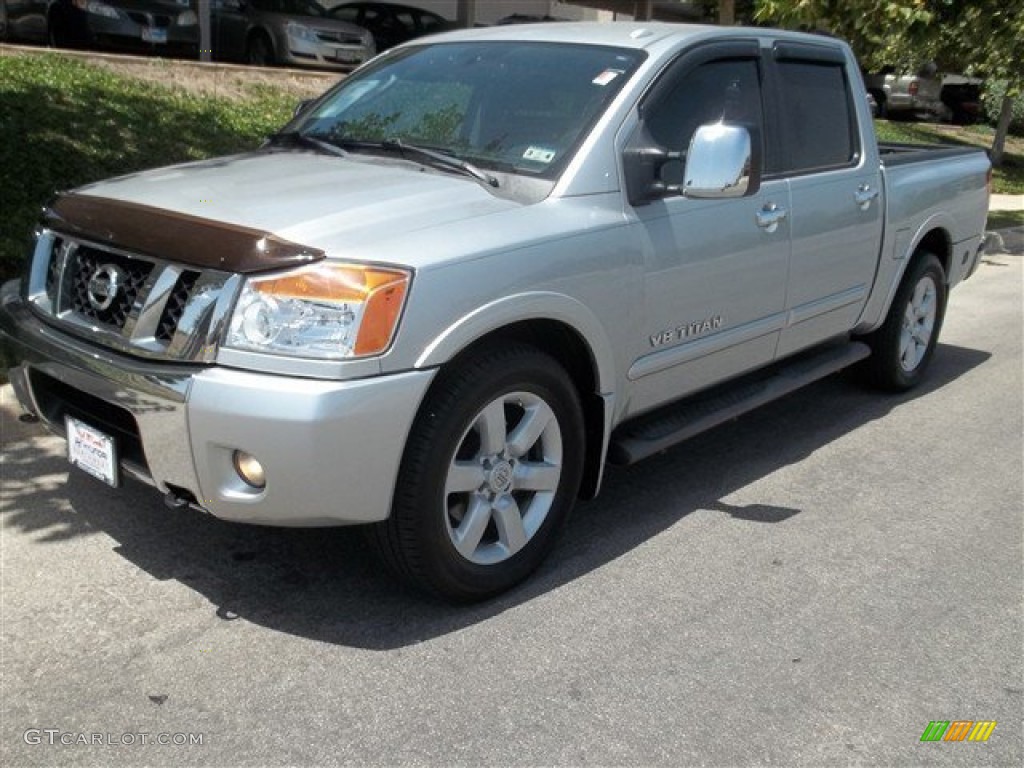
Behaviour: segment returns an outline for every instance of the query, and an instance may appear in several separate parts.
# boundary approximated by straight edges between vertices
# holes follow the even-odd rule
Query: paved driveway
[[[364,553],[356,531],[278,531],[225,524],[190,512],[171,512],[145,488],[116,492],[66,467],[62,442],[4,417],[1,762],[5,765],[275,765],[287,764],[645,765],[840,764],[1021,765],[1024,701],[1022,662],[1022,258],[996,255],[955,295],[930,383],[909,396],[879,396],[837,376],[636,467],[610,472],[602,498],[579,508],[563,544],[540,574],[517,592],[483,606],[453,609],[402,590]],[[932,720],[995,720],[988,743],[920,743],[921,734]]]

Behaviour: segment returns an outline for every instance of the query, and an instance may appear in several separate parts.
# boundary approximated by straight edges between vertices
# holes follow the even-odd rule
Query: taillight
[[[908,90],[910,95],[913,97],[917,96],[919,89],[919,82],[916,80],[912,80],[909,84]]]

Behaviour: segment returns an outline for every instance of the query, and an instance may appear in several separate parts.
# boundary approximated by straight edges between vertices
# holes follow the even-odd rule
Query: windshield
[[[465,43],[443,43],[397,51],[349,77],[289,127],[304,134],[339,145],[397,140],[442,151],[487,168],[549,178],[555,178],[589,129],[640,62],[644,54],[633,50],[583,45],[489,41]]]

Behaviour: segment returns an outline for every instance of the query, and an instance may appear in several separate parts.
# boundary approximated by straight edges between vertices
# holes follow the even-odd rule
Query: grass
[[[963,128],[939,124],[903,122],[876,120],[875,125],[879,141],[902,143],[935,143],[990,148],[993,140],[993,131],[989,126],[977,125]],[[1007,139],[1002,166],[993,170],[993,192],[1000,194],[1024,194],[1024,137],[1011,136]]]
[[[296,99],[284,91],[263,87],[250,89],[242,99],[201,96],[170,85],[162,87],[52,54],[31,56],[0,56],[0,281],[18,275],[27,250],[29,234],[37,220],[41,206],[57,192],[86,183],[157,166],[246,150],[258,146],[266,135],[283,125],[289,118]]]

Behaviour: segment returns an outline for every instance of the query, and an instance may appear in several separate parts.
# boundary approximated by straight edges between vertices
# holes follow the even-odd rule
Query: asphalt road
[[[231,525],[190,512],[171,512],[145,488],[114,491],[65,466],[62,442],[4,417],[2,524],[2,715],[0,761],[4,765],[280,765],[284,764],[537,765],[1021,765],[1024,758],[1022,411],[1022,257],[993,255],[953,297],[929,384],[910,395],[881,397],[837,376],[636,467],[610,472],[602,498],[579,508],[562,545],[536,578],[510,596],[473,608],[450,608],[404,590],[378,569],[354,531],[283,531]],[[919,742],[932,720],[993,720],[998,723],[987,743]],[[202,745],[152,744],[162,734],[193,734]]]

